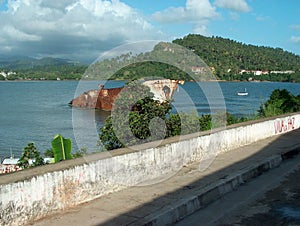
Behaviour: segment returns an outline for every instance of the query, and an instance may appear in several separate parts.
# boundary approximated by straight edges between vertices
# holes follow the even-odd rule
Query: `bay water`
[[[84,123],[89,122],[94,123],[94,130],[98,132],[102,126],[106,118],[110,113],[105,111],[88,109],[72,109],[68,104],[74,97],[90,89],[97,89],[99,83],[105,83],[96,81],[5,81],[0,83],[0,158],[9,157],[12,153],[18,158],[22,152],[24,147],[30,142],[34,142],[38,150],[42,153],[47,149],[51,149],[51,141],[56,134],[61,134],[66,138],[70,138],[73,142],[73,150],[78,150],[81,148],[87,148],[89,152],[95,151],[99,149],[95,140],[95,133],[91,134],[85,129],[90,126]],[[266,82],[205,82],[199,83],[191,82],[187,82],[174,94],[173,108],[180,112],[196,111],[200,114],[206,114],[213,113],[219,110],[225,110],[230,113],[237,116],[254,116],[262,103],[266,101],[274,89],[286,89],[295,95],[300,95],[300,84],[294,83]],[[116,87],[124,85],[124,81],[111,81],[105,84],[106,87]],[[238,96],[237,91],[244,91],[245,88],[249,94],[248,96]],[[81,142],[77,142],[79,136]],[[74,121],[82,123],[74,123]]]

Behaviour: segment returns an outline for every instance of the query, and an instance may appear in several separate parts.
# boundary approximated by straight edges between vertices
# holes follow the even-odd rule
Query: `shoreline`
[[[111,79],[105,80],[98,80],[94,79],[90,80],[82,79],[62,79],[60,80],[0,80],[0,83],[20,82],[83,82],[81,81],[88,82],[107,81],[128,81],[130,80],[122,79],[115,79],[109,80]],[[215,79],[217,80],[198,81],[189,80],[184,82],[214,82],[227,83],[225,82],[234,83],[284,83],[299,84],[300,82],[295,82],[297,81],[292,82],[288,81],[274,81],[264,80],[262,81],[258,80],[250,81],[242,80],[244,81],[236,80],[230,80],[232,81],[225,80],[221,80]]]

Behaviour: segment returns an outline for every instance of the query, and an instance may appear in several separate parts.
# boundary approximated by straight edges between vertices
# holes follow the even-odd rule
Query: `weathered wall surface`
[[[7,175],[0,176],[0,225],[22,225],[31,220],[40,218],[52,212],[71,207],[109,193],[134,185],[144,185],[148,183],[156,183],[173,175],[183,166],[193,161],[200,160],[200,169],[204,170],[213,160],[218,153],[229,151],[235,148],[272,136],[300,128],[300,114],[291,114],[291,115],[278,118],[274,118],[263,121],[249,122],[229,127],[225,130],[206,132],[200,134],[192,134],[165,140],[157,147],[151,147],[151,143],[130,149],[120,149],[105,153],[94,154],[88,157],[30,169]]]

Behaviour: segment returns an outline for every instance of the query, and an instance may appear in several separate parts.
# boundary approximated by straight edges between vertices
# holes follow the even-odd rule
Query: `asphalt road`
[[[207,207],[197,212],[177,223],[176,226],[196,225],[194,226],[209,225],[220,225],[224,226],[231,225],[258,225],[300,225],[300,156],[297,156],[282,163],[279,167],[265,173],[242,186],[239,187],[236,191],[229,193]]]

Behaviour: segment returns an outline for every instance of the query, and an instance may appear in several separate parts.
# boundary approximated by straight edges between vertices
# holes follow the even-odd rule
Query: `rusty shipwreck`
[[[85,108],[99,109],[107,111],[111,111],[115,100],[124,87],[110,88],[106,88],[102,85],[99,85],[97,90],[90,90],[82,94],[70,101],[69,103],[72,107]],[[178,88],[178,84],[183,84],[184,82],[179,80],[161,79],[155,80],[145,80],[140,83],[149,87],[151,92],[154,94],[154,99],[158,100],[161,102],[172,99],[174,93]]]

